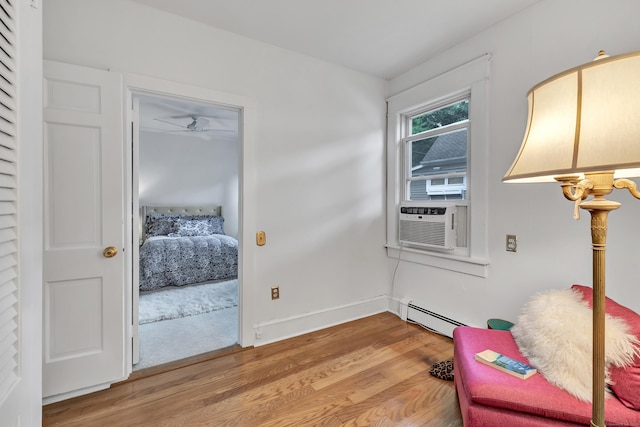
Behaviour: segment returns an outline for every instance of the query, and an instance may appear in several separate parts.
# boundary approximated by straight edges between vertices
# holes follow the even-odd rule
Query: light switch
[[[256,234],[256,244],[259,246],[264,246],[266,243],[266,235],[264,231],[258,231]]]

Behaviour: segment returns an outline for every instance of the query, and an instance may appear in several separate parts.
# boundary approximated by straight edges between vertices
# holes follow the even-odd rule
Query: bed
[[[233,237],[225,235],[223,226],[224,220],[219,206],[202,206],[198,207],[176,206],[142,206],[140,219],[139,282],[140,291],[152,291],[168,286],[180,286],[217,280],[236,278],[238,269],[238,241]]]

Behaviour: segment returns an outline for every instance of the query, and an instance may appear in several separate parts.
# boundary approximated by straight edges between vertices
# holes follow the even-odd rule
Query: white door
[[[43,396],[63,398],[106,387],[113,382],[124,378],[128,371],[125,367],[125,295],[124,256],[123,132],[120,76],[115,73],[46,61],[44,67],[44,199],[43,379]]]

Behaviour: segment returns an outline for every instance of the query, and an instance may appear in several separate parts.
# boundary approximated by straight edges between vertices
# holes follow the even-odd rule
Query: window
[[[465,200],[467,192],[466,183],[468,132],[467,128],[469,123],[468,116],[469,97],[466,93],[464,99],[456,100],[449,105],[426,109],[414,115],[405,116],[406,124],[404,128],[408,134],[403,137],[405,157],[405,164],[404,168],[406,192],[402,200]]]
[[[387,247],[389,256],[436,267],[481,276],[487,275],[487,182],[488,178],[487,153],[487,96],[490,55],[485,55],[388,98],[387,175]],[[455,246],[429,247],[434,245],[412,245],[404,233],[400,245],[400,227],[409,220],[401,212],[402,205],[412,204],[430,207],[454,207],[457,234]]]

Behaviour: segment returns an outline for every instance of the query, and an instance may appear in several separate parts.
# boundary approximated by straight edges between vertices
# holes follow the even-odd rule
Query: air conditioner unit
[[[417,246],[450,250],[455,248],[457,244],[456,224],[458,223],[456,216],[457,212],[457,207],[453,204],[444,204],[436,206],[431,202],[426,203],[424,202],[409,201],[401,203],[399,217],[399,240],[401,244],[415,245]]]

